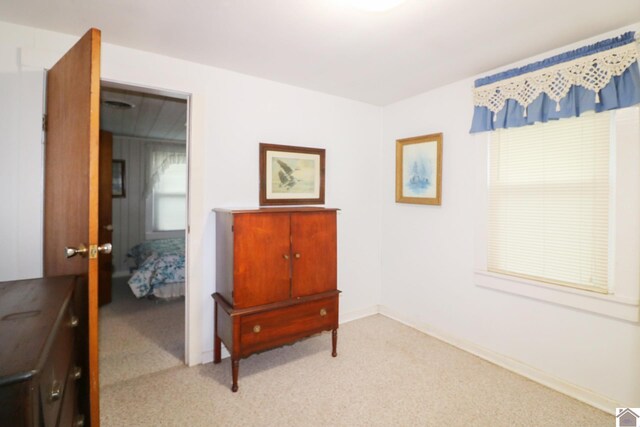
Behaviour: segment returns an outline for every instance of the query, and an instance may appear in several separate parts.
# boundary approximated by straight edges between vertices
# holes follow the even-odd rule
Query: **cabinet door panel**
[[[337,268],[336,211],[326,212],[292,213],[291,218],[292,252],[292,297],[300,297],[337,289]]]
[[[287,300],[290,296],[290,222],[288,213],[262,214],[243,214],[234,216],[234,287],[233,304],[235,308],[241,308]]]

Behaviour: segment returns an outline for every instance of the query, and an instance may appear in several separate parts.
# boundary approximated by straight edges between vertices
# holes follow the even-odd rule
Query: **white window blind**
[[[153,231],[161,231],[184,230],[186,221],[186,177],[187,175],[186,164],[171,164],[159,173],[157,181],[153,188],[152,198],[153,202]]]
[[[497,130],[490,135],[488,271],[607,293],[609,284],[609,180],[610,148],[612,136],[611,113],[591,113],[583,116],[518,128]]]

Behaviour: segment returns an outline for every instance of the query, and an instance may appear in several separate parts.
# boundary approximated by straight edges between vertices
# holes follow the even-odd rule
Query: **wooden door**
[[[287,300],[290,296],[290,244],[289,240],[290,226],[289,213],[245,213],[234,215],[233,227],[234,231],[234,287],[233,302],[234,308],[243,308]]]
[[[112,220],[112,162],[113,142],[112,133],[104,131],[100,131],[99,190],[99,218],[98,245],[111,244],[113,231]],[[99,306],[110,303],[112,299],[111,279],[112,277],[112,253],[104,253],[99,258],[99,293],[98,302]]]
[[[44,276],[69,275],[78,275],[86,286],[83,290],[87,296],[88,318],[86,345],[86,363],[88,374],[83,374],[83,378],[88,379],[87,390],[81,390],[80,395],[89,395],[89,401],[84,413],[92,426],[99,426],[98,326],[98,263],[97,254],[98,232],[99,153],[100,30],[91,29],[47,72],[47,87],[46,100],[47,122],[45,153],[44,227]],[[65,257],[66,247],[75,248],[87,247],[87,251],[70,258]]]
[[[300,297],[335,290],[337,286],[337,254],[336,211],[331,211],[321,212],[291,213],[292,276],[292,298]]]

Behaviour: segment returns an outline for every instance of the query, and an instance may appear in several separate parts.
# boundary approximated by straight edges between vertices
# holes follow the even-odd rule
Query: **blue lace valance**
[[[486,131],[501,128],[517,127],[550,120],[579,116],[586,111],[602,111],[626,107],[640,103],[640,73],[638,65],[638,52],[633,32],[628,32],[619,37],[610,39],[519,68],[514,69],[476,80],[474,92],[475,109],[470,133]]]

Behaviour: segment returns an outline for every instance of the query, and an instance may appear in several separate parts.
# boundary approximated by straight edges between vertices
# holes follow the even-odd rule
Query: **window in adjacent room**
[[[161,231],[182,230],[185,228],[186,208],[186,164],[174,164],[169,166],[161,173],[152,193],[153,225],[153,231]]]
[[[187,171],[186,157],[184,146],[177,144],[150,144],[149,149],[147,170],[148,175],[145,193],[147,198],[146,210],[147,208],[147,232],[162,232],[184,230],[186,222],[186,209]]]

